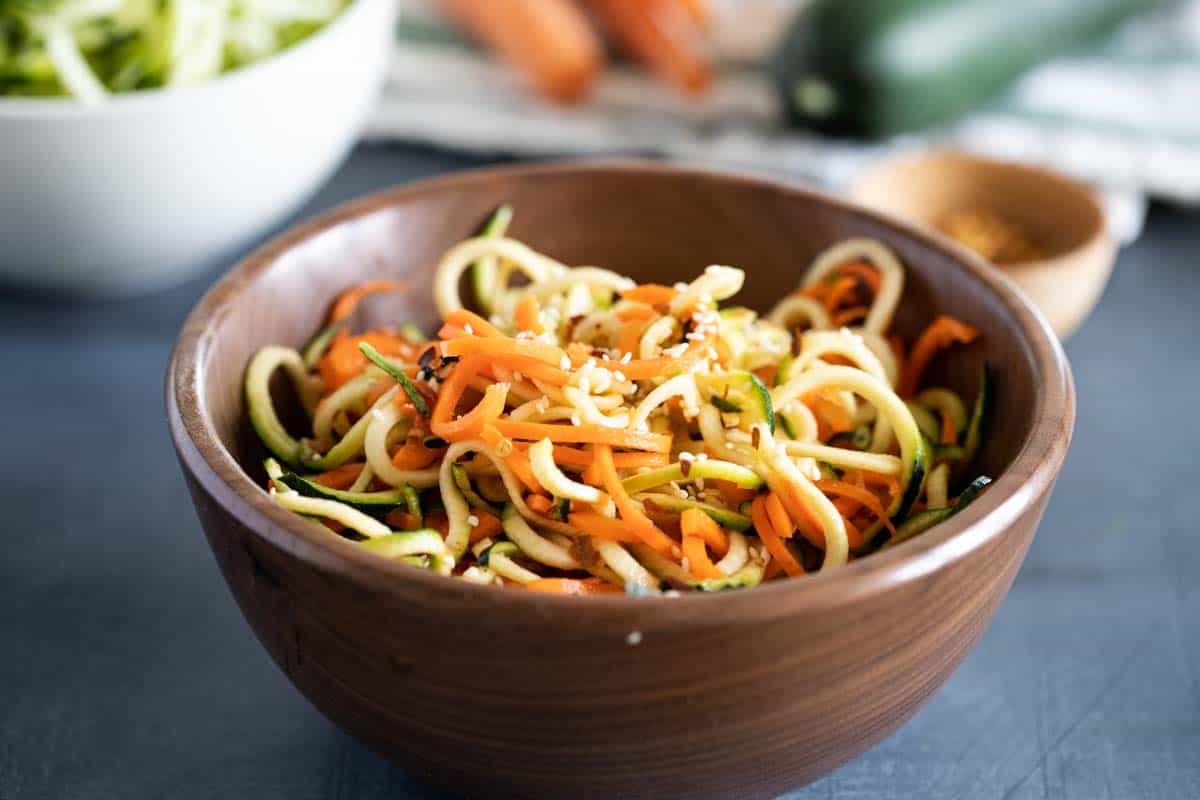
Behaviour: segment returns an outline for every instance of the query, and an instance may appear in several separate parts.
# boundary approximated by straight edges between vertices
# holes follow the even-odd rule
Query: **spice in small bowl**
[[[879,211],[926,226],[966,246],[1004,271],[1036,303],[1060,338],[1067,338],[1086,318],[1101,296],[1115,260],[1116,245],[1108,231],[1102,206],[1091,188],[1053,170],[945,150],[911,153],[885,159],[861,174],[848,190],[851,199]]]
[[[964,209],[947,213],[936,225],[942,232],[999,266],[1042,259],[1046,251],[1019,225],[992,211],[985,209]]]

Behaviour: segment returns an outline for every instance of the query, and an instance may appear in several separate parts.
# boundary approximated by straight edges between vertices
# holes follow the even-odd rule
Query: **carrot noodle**
[[[245,390],[252,423],[268,450],[269,491],[280,505],[321,522],[332,537],[397,537],[390,551],[412,566],[471,581],[559,596],[718,590],[802,577],[823,551],[822,571],[867,555],[894,537],[901,540],[954,512],[964,442],[985,436],[979,411],[964,434],[962,412],[941,412],[936,433],[906,405],[941,350],[978,339],[976,327],[947,315],[937,316],[911,344],[889,329],[903,294],[904,267],[884,244],[863,238],[839,243],[818,257],[802,286],[761,317],[730,302],[746,276],[732,267],[710,266],[689,284],[638,283],[596,267],[570,267],[500,235],[475,238],[449,251],[434,275],[436,306],[444,312],[435,342],[420,342],[407,326],[352,332],[347,325],[366,296],[406,289],[401,281],[373,280],[345,291],[330,305],[327,327],[304,355],[276,345],[259,351],[247,369]],[[310,435],[298,439],[282,423],[268,382],[281,366],[310,416]],[[457,289],[464,271],[489,268],[486,313],[464,308]],[[931,490],[924,477],[936,462],[938,472]]]
[[[898,392],[903,396],[909,396],[915,393],[926,368],[937,352],[956,343],[967,344],[973,341],[978,335],[978,330],[952,317],[943,315],[936,318],[921,334],[913,346],[904,370]]]
[[[362,299],[372,294],[402,291],[407,289],[407,284],[401,281],[389,280],[375,280],[364,283],[345,292],[337,299],[331,308],[328,319],[328,324],[339,322],[353,315]]]

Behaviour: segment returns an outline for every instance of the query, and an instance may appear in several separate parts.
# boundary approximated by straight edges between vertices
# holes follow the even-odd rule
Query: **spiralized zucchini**
[[[344,7],[344,0],[294,0],[284,3],[261,0],[173,0],[153,3],[146,0],[13,0],[0,3],[0,94],[71,96],[84,104],[101,104],[112,94],[144,89],[198,84],[224,72],[267,58],[308,37],[335,18]]]
[[[269,461],[270,494],[282,507],[325,521],[333,530],[396,562],[481,583],[568,594],[724,591],[834,568],[936,524],[974,496],[987,481],[975,482],[969,495],[954,497],[956,481],[983,440],[991,384],[985,373],[973,411],[949,388],[920,388],[920,373],[937,349],[918,339],[919,357],[907,361],[890,328],[904,286],[903,268],[885,244],[869,240],[845,241],[818,257],[800,289],[763,316],[739,306],[721,307],[742,288],[746,275],[734,267],[710,266],[688,285],[641,284],[599,267],[571,267],[504,236],[513,212],[506,205],[483,226],[482,234],[450,249],[437,267],[433,293],[444,324],[433,341],[407,327],[354,334],[341,321],[366,295],[395,289],[394,282],[377,282],[338,301],[338,314],[303,356],[287,347],[266,347],[253,357],[246,374],[246,401],[254,428],[279,461],[310,474],[291,473]],[[288,375],[310,420],[309,435],[299,437],[283,425],[268,388],[280,368]],[[466,310],[458,286],[466,275],[486,316]],[[974,329],[953,320],[954,341],[970,342]],[[835,326],[833,320],[862,319],[861,327]],[[910,396],[897,394],[901,385],[918,387]]]

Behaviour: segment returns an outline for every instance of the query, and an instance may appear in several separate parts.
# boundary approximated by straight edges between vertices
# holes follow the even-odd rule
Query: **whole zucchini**
[[[795,18],[772,62],[772,71],[792,123],[830,134],[873,137],[902,132],[944,122],[993,98],[1029,67],[1106,34],[1133,15],[1164,4],[1164,0],[812,0]]]

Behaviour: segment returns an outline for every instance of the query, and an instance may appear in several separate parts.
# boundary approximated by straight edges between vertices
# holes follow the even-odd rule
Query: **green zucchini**
[[[683,462],[673,464],[624,479],[622,483],[627,493],[634,494],[669,482],[690,481],[698,479],[713,479],[729,481],[740,488],[749,489],[759,489],[765,481],[752,470],[737,464],[709,459],[697,460],[687,462],[686,468]]]
[[[746,588],[750,588],[757,585],[761,582],[764,572],[762,565],[752,561],[731,575],[721,578],[710,579],[701,581],[695,584],[695,588],[707,592],[714,592]]]
[[[694,500],[684,499],[663,494],[640,495],[638,499],[668,511],[679,512],[693,508],[701,510],[716,522],[723,527],[739,531],[745,531],[751,527],[752,523],[750,518],[732,510]]]
[[[963,447],[964,451],[962,458],[963,464],[969,464],[976,456],[982,441],[983,431],[987,426],[991,415],[993,390],[989,366],[986,361],[982,364],[978,389],[970,421],[968,425]]]
[[[337,332],[344,326],[344,321],[337,321],[320,330],[303,349],[301,353],[305,365],[310,369],[314,368],[325,353]]]
[[[419,413],[425,416],[429,416],[430,410],[426,401],[406,373],[387,358],[381,354],[371,345],[367,342],[360,342],[359,348],[363,355],[394,379],[395,379]]]
[[[847,0],[812,0],[794,19],[773,58],[771,72],[791,122],[799,126],[837,135],[880,137],[946,122],[992,99],[1030,67],[1108,33],[1132,15],[1164,4],[1164,0]]]
[[[429,529],[393,533],[389,536],[378,537],[360,542],[359,545],[387,558],[398,558],[407,556],[445,553],[445,545],[439,532]]]
[[[773,434],[775,429],[775,416],[769,390],[757,376],[747,371],[733,371],[727,373],[698,377],[697,381],[701,394],[720,411],[739,415],[738,427],[748,431],[757,423],[765,423]]]
[[[787,354],[778,363],[774,385],[779,386],[785,383],[799,373],[797,359],[793,355]],[[790,439],[797,439],[797,427],[784,411],[776,411],[776,419],[784,434]]]
[[[936,416],[927,408],[914,402],[905,401],[922,434],[930,440],[935,442],[940,439],[940,423]]]
[[[382,518],[392,511],[404,506],[411,513],[408,493],[404,488],[373,492],[353,492],[329,488],[291,472],[284,472],[276,481],[304,496],[337,501],[375,517]],[[409,491],[415,494],[411,487],[407,487]]]
[[[458,463],[451,465],[451,471],[455,484],[464,498],[471,507],[494,514],[498,513],[496,507],[480,496],[474,489],[464,466]]]
[[[959,441],[967,428],[968,422],[968,415],[965,405],[959,396],[950,390],[942,388],[929,388],[916,395],[915,400],[919,406],[936,411],[940,414],[950,418]]]
[[[484,258],[475,262],[470,269],[470,273],[476,302],[485,315],[493,312],[492,301],[497,287],[498,273],[497,258]],[[498,207],[488,218],[479,230],[477,236],[504,236],[513,216],[513,208],[506,204]]]
[[[263,348],[256,353],[248,365],[244,385],[245,400],[252,426],[268,450],[286,464],[295,464],[300,457],[301,444],[287,432],[277,415],[270,392],[270,378],[278,368],[302,371],[306,369],[301,356],[292,349],[271,346]]]
[[[409,322],[405,322],[400,327],[400,332],[404,337],[408,341],[414,344],[420,344],[430,342],[429,338],[415,323]]]
[[[984,487],[990,483],[991,479],[985,476],[979,476],[962,493],[954,504],[947,508],[931,509],[923,511],[913,515],[897,527],[896,535],[887,542],[884,546],[892,546],[913,537],[946,520],[953,516],[964,508],[977,497]]]

